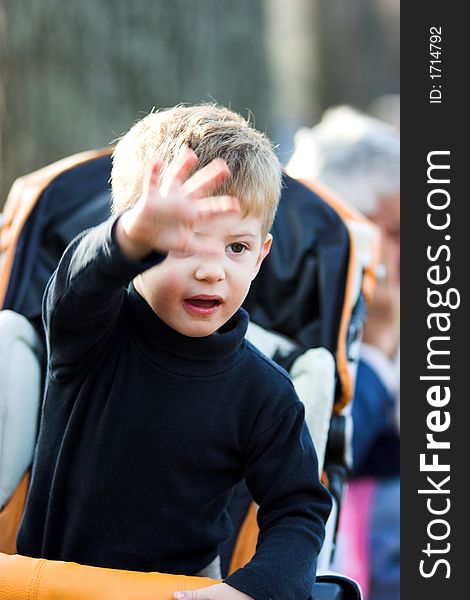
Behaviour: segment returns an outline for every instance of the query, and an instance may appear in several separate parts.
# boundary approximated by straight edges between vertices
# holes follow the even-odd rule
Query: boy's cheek
[[[159,295],[163,292],[168,293],[175,292],[179,287],[180,280],[178,273],[172,265],[170,257],[168,256],[159,264],[146,271],[140,275],[141,280],[145,289],[152,294],[158,291]]]
[[[181,289],[181,281],[178,276],[171,272],[171,269],[166,269],[165,271],[161,270],[162,277],[158,276],[154,276],[152,283],[152,288],[157,292],[160,297],[164,296],[170,298],[174,298]],[[160,273],[156,273],[155,275],[160,275]]]

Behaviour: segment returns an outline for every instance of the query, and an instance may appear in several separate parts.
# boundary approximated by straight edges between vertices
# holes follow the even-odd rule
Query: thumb
[[[180,591],[176,591],[173,596],[174,600],[198,600],[198,595],[197,591],[186,591],[184,592]],[[200,597],[199,600],[203,600]]]

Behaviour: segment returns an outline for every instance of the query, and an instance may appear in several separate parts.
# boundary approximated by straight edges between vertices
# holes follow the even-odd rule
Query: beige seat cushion
[[[9,310],[1,310],[0,315],[0,509],[5,505],[32,462],[37,433],[42,380],[41,361],[43,352],[42,341],[34,328],[25,317]]]

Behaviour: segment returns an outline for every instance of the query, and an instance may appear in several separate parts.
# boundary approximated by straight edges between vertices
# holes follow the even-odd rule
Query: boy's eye
[[[230,252],[236,254],[240,254],[244,252],[247,249],[245,245],[241,243],[237,242],[233,243],[226,247]]]

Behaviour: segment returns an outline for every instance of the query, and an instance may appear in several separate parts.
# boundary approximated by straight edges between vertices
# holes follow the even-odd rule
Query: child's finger
[[[193,234],[183,241],[181,241],[170,247],[170,252],[177,253],[198,253],[211,256],[219,256],[225,252],[225,246],[223,242],[212,238],[208,236],[197,236]]]
[[[217,215],[231,212],[239,214],[241,211],[238,199],[236,197],[228,196],[211,196],[198,199],[195,201],[198,211],[198,215],[200,219],[206,219]]]
[[[208,255],[219,256],[225,253],[225,242],[209,235],[204,235],[200,233],[196,233],[190,229],[183,228],[168,234],[162,247],[172,253],[199,253]],[[161,249],[159,243],[155,239],[155,249]]]
[[[144,188],[145,193],[153,188],[158,187],[159,183],[161,169],[162,165],[162,160],[154,158],[149,161],[145,177]]]
[[[212,161],[207,165],[192,175],[182,186],[181,191],[188,197],[192,199],[202,198],[212,191],[219,183],[230,176],[230,171],[224,160],[217,158]]]
[[[182,185],[188,178],[199,160],[195,152],[186,145],[183,150],[174,161],[170,168],[168,175],[168,179],[166,179],[167,189],[171,189],[179,185]]]
[[[208,238],[202,239],[194,239],[191,244],[193,252],[197,252],[203,255],[214,256],[219,256],[225,252],[225,247],[223,243],[219,241]]]
[[[189,591],[185,591],[187,592],[176,592],[174,595],[174,600],[198,600],[199,596],[198,598],[197,592]]]

